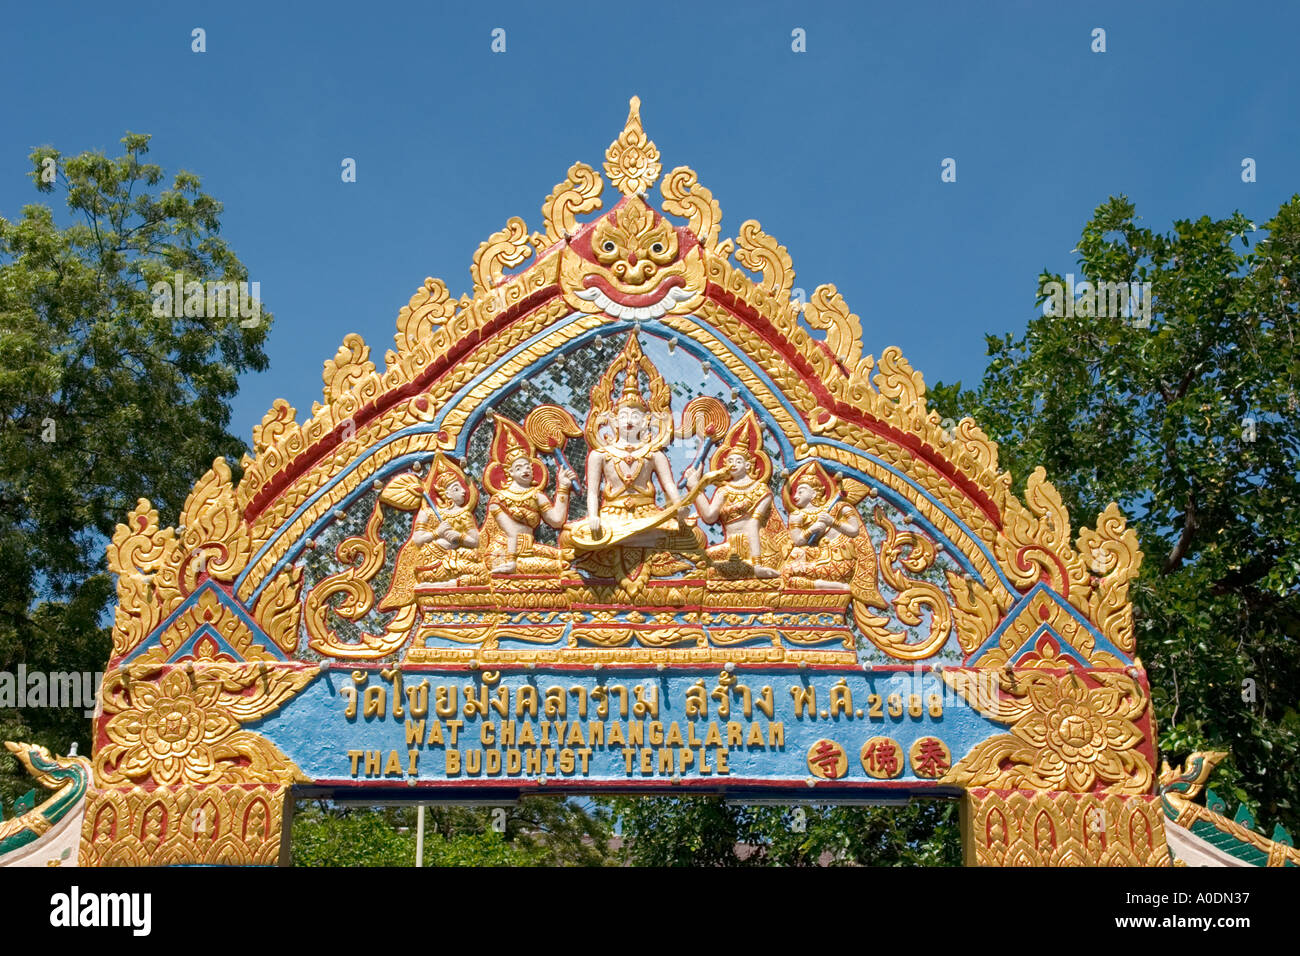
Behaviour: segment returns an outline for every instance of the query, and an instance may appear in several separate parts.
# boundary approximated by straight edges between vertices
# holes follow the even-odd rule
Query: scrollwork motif
[[[527,226],[520,217],[510,217],[504,229],[494,234],[481,244],[474,257],[471,272],[476,295],[491,291],[502,282],[506,269],[519,266],[534,253],[529,243]]]
[[[566,180],[555,187],[542,206],[543,219],[546,231],[544,236],[534,234],[533,244],[539,248],[559,242],[577,231],[578,222],[576,217],[601,208],[602,202],[603,181],[597,172],[587,164],[578,161],[570,167]]]

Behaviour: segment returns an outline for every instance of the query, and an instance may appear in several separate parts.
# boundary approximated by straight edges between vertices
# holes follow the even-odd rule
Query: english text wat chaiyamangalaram
[[[620,792],[697,793],[814,803],[930,797],[961,800],[966,862],[979,865],[1167,865],[1174,862],[1300,863],[1294,850],[1194,802],[1218,753],[1159,771],[1148,680],[1137,651],[1128,589],[1141,568],[1137,537],[1115,505],[1074,527],[1046,473],[1035,470],[1017,497],[994,444],[972,419],[947,428],[928,406],[922,376],[887,342],[865,353],[861,321],[832,284],[800,291],[788,251],[751,218],[725,239],[719,202],[686,165],[665,171],[635,101],[600,170],[578,161],[543,201],[535,229],[512,217],[473,254],[470,290],[458,298],[430,277],[401,309],[382,367],[362,336],[351,333],[324,366],[324,393],[307,414],[278,399],[257,427],[237,485],[222,458],[198,479],[174,529],[142,498],[113,535],[109,557],[119,597],[90,758],[10,745],[54,795],[24,816],[0,825],[0,854],[42,866],[65,850],[80,865],[273,864],[283,859],[288,808],[302,795],[391,802]]]

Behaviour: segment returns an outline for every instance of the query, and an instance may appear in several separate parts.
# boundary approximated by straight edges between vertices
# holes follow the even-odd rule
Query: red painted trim
[[[832,414],[865,428],[908,450],[931,465],[976,504],[1000,530],[1002,525],[1000,513],[990,498],[974,483],[928,445],[909,433],[900,431],[854,407],[836,400],[819,380],[810,362],[766,319],[744,302],[714,283],[707,283],[705,295],[746,324],[774,348],[799,374],[820,405]],[[561,294],[560,286],[552,285],[538,291],[455,343],[450,351],[437,359],[408,383],[362,407],[352,418],[352,431],[359,429],[398,403],[421,393],[481,343],[532,311]],[[296,480],[339,444],[346,425],[342,424],[296,458],[290,467],[281,472],[249,502],[243,514],[251,522]]]
[[[820,405],[832,414],[865,428],[907,449],[943,474],[984,512],[1000,531],[1002,524],[1000,514],[992,500],[973,482],[929,446],[912,434],[899,431],[859,409],[836,400],[819,380],[808,360],[765,318],[746,303],[713,282],[706,287],[706,296],[748,325],[775,349],[800,375]]]
[[[421,393],[451,369],[466,355],[484,341],[561,294],[558,285],[552,285],[538,291],[456,342],[447,353],[437,358],[409,382],[397,389],[386,393],[361,408],[351,419],[353,433],[396,405]],[[295,458],[290,467],[282,471],[251,500],[244,510],[245,518],[251,522],[294,482],[339,444],[347,424],[341,423],[327,435]]]

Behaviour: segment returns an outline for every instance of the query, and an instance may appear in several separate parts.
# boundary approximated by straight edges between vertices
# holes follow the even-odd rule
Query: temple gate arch
[[[722,240],[720,205],[687,166],[664,172],[635,100],[602,170],[576,162],[543,203],[541,232],[512,217],[472,258],[472,291],[455,300],[443,282],[428,278],[402,310],[381,372],[362,337],[350,334],[324,368],[322,399],[305,419],[279,399],[258,425],[237,486],[222,459],[197,483],[174,530],[142,499],[113,537],[109,562],[119,581],[112,656],[105,673],[81,852],[83,863],[276,862],[285,797],[293,790],[420,800],[536,792],[673,791],[812,801],[962,795],[967,859],[980,863],[1168,863],[1154,779],[1153,727],[1147,682],[1136,653],[1128,588],[1141,563],[1136,536],[1114,504],[1074,536],[1064,505],[1040,468],[1019,501],[988,437],[968,418],[950,432],[927,406],[923,380],[894,347],[865,356],[860,321],[831,284],[797,301],[789,253],[753,219]]]

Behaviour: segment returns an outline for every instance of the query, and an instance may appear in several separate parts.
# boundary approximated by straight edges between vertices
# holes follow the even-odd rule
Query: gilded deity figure
[[[559,552],[556,548],[535,542],[535,533],[542,520],[555,529],[562,529],[568,514],[570,493],[575,477],[566,467],[558,471],[555,501],[551,501],[543,490],[547,481],[547,471],[522,426],[501,416],[494,416],[496,429],[492,443],[490,461],[484,473],[484,484],[491,494],[484,529],[490,569],[493,574],[546,574],[559,572]]]
[[[592,389],[590,411],[585,430],[590,451],[587,461],[587,518],[583,526],[564,539],[567,544],[577,539],[583,546],[578,568],[590,574],[624,580],[672,574],[692,568],[703,559],[703,536],[697,529],[685,525],[686,502],[681,501],[664,448],[672,438],[673,425],[668,384],[644,355],[634,332],[621,352]],[[650,388],[649,398],[641,392],[640,379],[644,371]]]
[[[377,609],[385,611],[406,607],[415,599],[414,590],[416,586],[444,588],[481,584],[486,581],[487,572],[479,551],[480,534],[475,517],[478,490],[454,462],[439,453],[421,490],[422,503],[416,515],[411,536],[398,553],[389,590]]]
[[[639,364],[644,357],[634,335],[612,368],[624,367],[624,378],[621,393],[609,414],[601,416],[599,406],[608,382],[603,379],[593,389],[594,422],[589,441],[591,450],[587,460],[587,483],[588,527],[594,540],[609,535],[631,546],[658,537],[663,525],[636,533],[640,521],[660,511],[654,480],[658,481],[669,504],[680,505],[672,472],[662,448],[671,437],[671,416],[660,413],[652,416],[650,405],[639,388]]]
[[[773,508],[774,500],[768,484],[773,469],[771,459],[763,449],[762,432],[754,412],[750,409],[729,431],[725,440],[711,458],[713,472],[721,470],[726,474],[711,498],[701,491],[694,498],[700,519],[711,524],[722,523],[725,533],[724,543],[710,547],[707,552],[716,572],[723,577],[751,577],[773,579],[780,577],[779,566],[788,547],[788,539]],[[704,478],[699,467],[689,468],[685,476],[688,485],[694,486]]]
[[[814,460],[797,468],[783,487],[782,495],[788,516],[788,532],[793,548],[782,570],[788,588],[848,591],[855,571],[857,547],[854,539],[863,532],[863,524],[855,507],[843,500],[839,485],[820,463]]]

